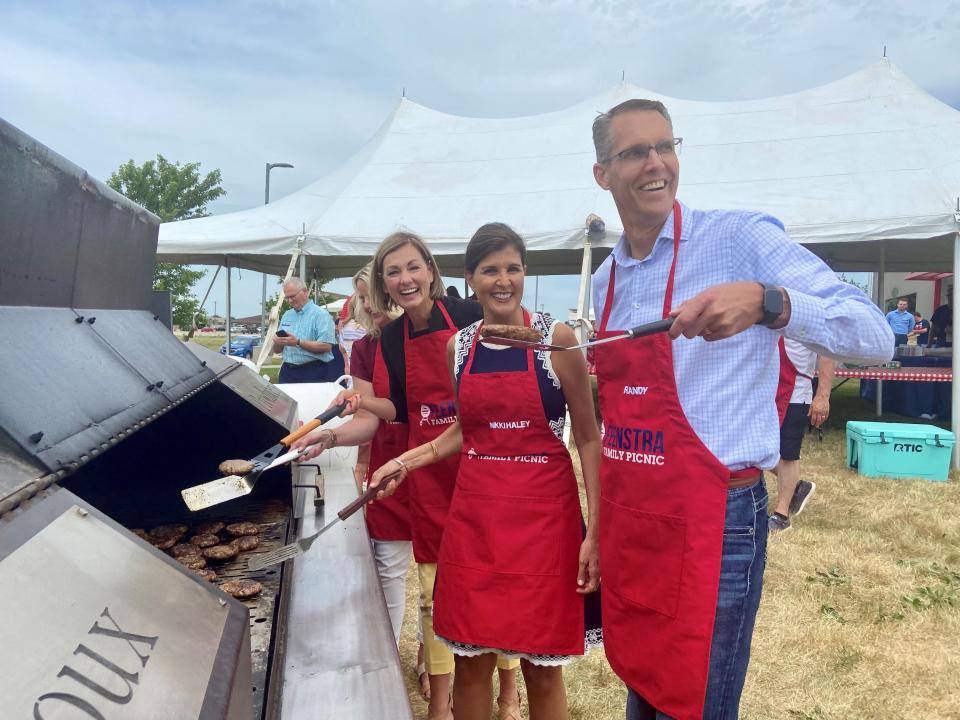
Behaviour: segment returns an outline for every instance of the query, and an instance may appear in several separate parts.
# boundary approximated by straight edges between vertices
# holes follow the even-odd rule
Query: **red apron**
[[[603,588],[602,603],[605,652],[612,668],[630,686],[657,709],[679,720],[699,720],[703,715],[720,572],[729,472],[705,446],[688,423],[679,400],[674,372],[671,339],[665,334],[596,347],[598,385],[604,428],[601,468],[600,547]],[[682,226],[680,206],[675,202],[673,258],[663,304],[663,318],[669,315]],[[598,337],[612,336],[607,324],[614,298],[617,265],[613,263]]]
[[[437,438],[456,420],[456,409],[452,384],[446,361],[446,348],[449,338],[458,331],[440,299],[436,302],[448,327],[411,339],[411,323],[405,315],[403,322],[407,403],[409,428],[407,448],[413,448]],[[436,563],[450,501],[455,483],[459,456],[454,456],[413,471],[406,481],[410,484],[410,506],[414,558],[419,563]]]
[[[384,541],[411,540],[411,529],[409,505],[409,484],[401,483],[394,495],[379,501],[372,502],[366,506],[366,519],[369,536],[373,539]],[[367,473],[365,481],[369,481],[372,472],[407,450],[408,428],[407,423],[389,422],[381,420],[376,434],[371,442]],[[375,339],[375,361],[372,380],[374,393],[377,397],[390,398],[389,379],[379,340]]]
[[[779,377],[776,395],[776,403],[780,424],[783,424],[796,383],[797,376],[813,379],[808,375],[802,373],[795,367],[786,350],[785,339],[781,336],[778,342],[780,365]]]
[[[576,479],[568,451],[548,425],[539,388],[533,350],[526,350],[527,371],[470,374],[479,337],[478,331],[461,375],[458,395],[463,442],[459,472],[442,545],[435,592],[434,631],[445,638],[484,647],[550,655],[582,655],[584,651],[584,600],[576,591],[581,528],[581,513]],[[524,310],[524,323],[529,325],[529,314]]]

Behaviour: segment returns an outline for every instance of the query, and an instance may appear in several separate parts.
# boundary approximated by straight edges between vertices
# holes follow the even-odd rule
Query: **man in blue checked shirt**
[[[593,277],[593,300],[602,338],[667,316],[675,319],[669,333],[594,347],[603,424],[600,532],[604,642],[609,663],[628,686],[627,719],[728,720],[737,718],[762,584],[768,528],[767,499],[762,470],[772,470],[779,458],[779,426],[775,398],[779,372],[778,337],[800,341],[821,355],[867,363],[885,362],[891,355],[894,337],[881,312],[857,288],[842,282],[821,260],[789,239],[780,221],[761,212],[693,209],[676,201],[680,173],[679,144],[667,108],[656,100],[629,100],[598,116],[593,127],[596,182],[613,196],[625,233]]]
[[[309,299],[307,289],[301,279],[293,277],[283,285],[284,296],[291,307],[283,315],[280,321],[278,333],[274,335],[274,346],[282,350],[283,361],[278,378],[279,383],[333,382],[340,375],[342,366],[336,368],[333,350],[336,343],[334,323],[330,314]]]

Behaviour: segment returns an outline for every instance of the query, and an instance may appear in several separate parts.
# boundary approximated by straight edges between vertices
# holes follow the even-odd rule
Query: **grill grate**
[[[252,718],[262,718],[265,692],[270,679],[271,658],[276,640],[274,628],[281,591],[283,574],[283,567],[270,567],[253,573],[247,569],[247,560],[256,554],[273,551],[286,544],[291,514],[289,504],[277,498],[252,500],[248,497],[245,501],[216,507],[202,512],[176,516],[144,517],[145,529],[161,524],[181,522],[190,525],[191,529],[208,520],[218,520],[226,523],[248,521],[261,527],[261,545],[255,550],[241,553],[228,563],[207,563],[218,575],[217,584],[229,580],[245,579],[256,580],[262,584],[263,590],[259,596],[240,601],[249,608],[252,667]]]

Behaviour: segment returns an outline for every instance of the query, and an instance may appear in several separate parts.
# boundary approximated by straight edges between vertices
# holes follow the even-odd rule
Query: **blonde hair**
[[[372,300],[372,290],[374,285],[372,281],[373,263],[372,261],[361,268],[352,278],[352,284],[354,292],[350,300],[350,315],[365,331],[367,336],[376,337],[380,335],[380,329],[370,315],[365,310],[359,295],[358,282],[366,282]],[[395,308],[385,313],[391,321],[402,314],[401,310]]]
[[[376,252],[372,263],[374,276],[369,284],[371,304],[378,311],[388,313],[398,307],[389,296],[385,289],[383,270],[385,258],[393,252],[406,245],[411,245],[415,247],[422,257],[427,266],[433,271],[433,277],[430,287],[430,298],[435,301],[444,297],[445,291],[440,273],[432,254],[422,239],[413,233],[405,232],[395,232],[382,241]]]

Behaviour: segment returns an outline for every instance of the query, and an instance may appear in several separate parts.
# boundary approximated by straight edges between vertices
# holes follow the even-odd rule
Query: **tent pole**
[[[203,298],[198,307],[198,312],[193,314],[191,329],[188,334],[187,338],[188,340],[192,338],[196,329],[197,329],[196,320],[197,315],[203,308],[208,298],[214,283],[222,266],[218,265]]]
[[[885,289],[884,285],[886,269],[885,256],[885,244],[881,241],[879,251],[879,270],[877,278],[877,303],[882,313],[885,313]],[[883,388],[883,380],[876,380],[876,414],[878,418],[882,416]]]
[[[226,321],[225,325],[226,329],[226,354],[230,356],[231,340],[231,287],[231,269],[229,256],[225,256],[226,280]]]
[[[589,233],[584,231],[584,243],[577,308],[577,331],[578,343],[586,342],[590,335],[589,325],[590,295],[590,287],[592,264],[591,242]]]
[[[960,394],[960,353],[954,352],[952,358],[952,370],[954,379],[951,384],[951,429],[956,439],[960,430]],[[960,231],[954,237],[953,260],[953,283],[951,303],[954,308],[958,307],[957,303],[958,293],[958,277],[960,277]],[[953,468],[960,468],[960,454],[955,442],[953,452]],[[952,322],[951,334],[952,343],[956,347],[958,337],[956,332],[957,322],[955,316]]]
[[[277,301],[271,309],[269,316],[269,321],[264,340],[261,346],[260,353],[256,361],[257,370],[260,371],[268,358],[272,355],[273,347],[273,337],[279,322],[279,311],[284,301],[283,286],[293,275],[300,253],[299,244],[293,251],[291,257],[286,273],[283,278],[281,285],[281,291],[278,295]]]
[[[260,341],[262,346],[265,335],[266,327],[265,329],[266,321],[266,303],[267,281],[267,276],[265,272],[262,275],[262,288],[261,311],[260,336]]]

